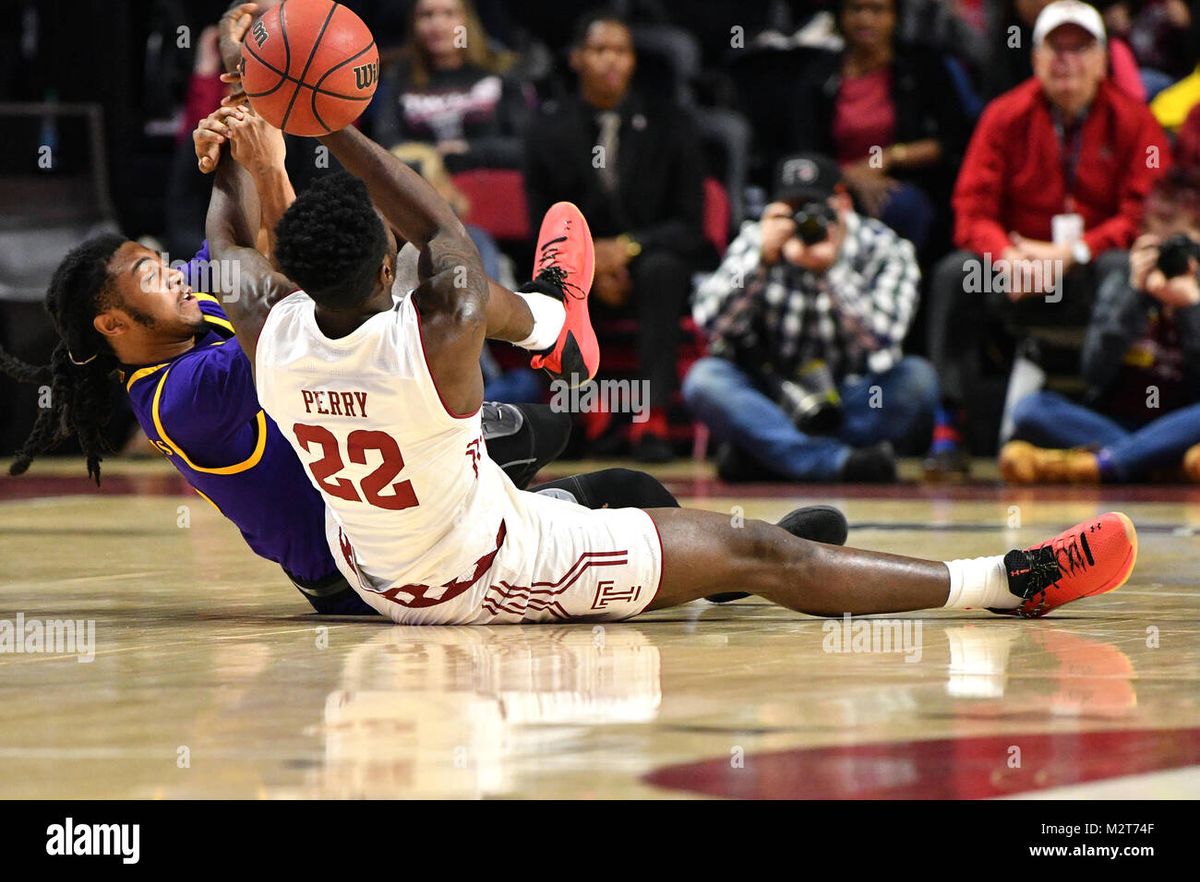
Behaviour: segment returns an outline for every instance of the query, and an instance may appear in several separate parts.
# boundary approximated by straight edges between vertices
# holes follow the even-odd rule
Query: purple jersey
[[[196,293],[207,326],[190,351],[162,364],[125,367],[121,377],[137,420],[153,444],[170,460],[192,487],[238,527],[250,548],[262,557],[279,563],[294,580],[319,581],[338,571],[326,544],[324,504],[287,441],[259,405],[251,365],[234,335],[234,329],[214,296]]]

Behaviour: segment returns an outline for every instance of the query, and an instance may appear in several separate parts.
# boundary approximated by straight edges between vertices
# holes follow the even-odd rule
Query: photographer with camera
[[[1142,234],[1134,243],[1126,269],[1110,273],[1101,283],[1082,354],[1082,372],[1089,388],[1085,406],[1046,390],[1023,398],[1014,408],[1015,440],[1001,450],[1001,474],[1011,483],[1094,483],[1145,480],[1157,472],[1172,472],[1184,464],[1191,478],[1200,482],[1200,451],[1187,455],[1200,439],[1200,171],[1177,167],[1158,183],[1148,196]]]
[[[785,158],[777,168],[775,198],[758,222],[746,222],[718,271],[698,289],[693,306],[694,319],[710,336],[710,356],[697,361],[683,382],[683,394],[693,412],[719,438],[718,472],[723,481],[766,480],[885,482],[895,480],[895,445],[927,447],[938,397],[937,378],[927,361],[902,355],[901,346],[917,305],[919,272],[913,246],[879,221],[855,214],[837,163],[816,153]]]

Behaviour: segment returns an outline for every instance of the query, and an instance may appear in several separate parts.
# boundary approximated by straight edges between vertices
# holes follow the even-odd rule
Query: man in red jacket
[[[965,396],[978,372],[983,328],[989,318],[998,318],[1019,335],[1024,327],[1086,326],[1098,280],[1123,257],[1138,231],[1144,198],[1170,161],[1168,140],[1146,107],[1121,94],[1106,78],[1106,34],[1097,9],[1076,0],[1058,0],[1042,10],[1033,33],[1033,77],[993,101],[983,113],[960,170],[953,198],[957,250],[937,265],[931,282],[928,333],[931,358],[939,370],[945,401],[935,430],[933,467],[938,471],[966,469],[958,427]]]

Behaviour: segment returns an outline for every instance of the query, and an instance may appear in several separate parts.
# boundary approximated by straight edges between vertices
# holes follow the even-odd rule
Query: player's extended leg
[[[810,542],[761,521],[749,520],[735,526],[727,515],[683,509],[656,509],[649,512],[660,533],[663,549],[663,572],[658,594],[649,609],[660,609],[688,602],[736,585],[789,608],[814,615],[890,613],[939,608],[984,608],[1028,616],[1040,615],[1063,603],[1116,589],[1128,579],[1136,559],[1137,540],[1133,524],[1124,514],[1112,513],[1090,519],[1037,546],[996,557],[937,562]]]

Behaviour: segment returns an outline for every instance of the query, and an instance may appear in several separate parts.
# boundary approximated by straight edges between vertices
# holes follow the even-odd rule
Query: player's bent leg
[[[487,337],[507,341],[534,353],[530,365],[535,369],[544,369],[552,378],[562,380],[575,387],[594,377],[599,367],[599,347],[588,311],[588,298],[594,275],[594,245],[586,219],[575,205],[561,201],[550,208],[541,224],[534,264],[534,278],[515,293],[490,280],[487,310]]]

